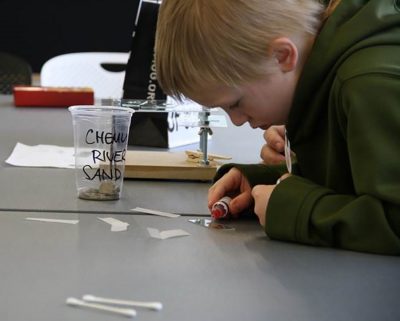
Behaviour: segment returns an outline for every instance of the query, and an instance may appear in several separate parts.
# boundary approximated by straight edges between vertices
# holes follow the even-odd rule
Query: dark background
[[[34,72],[39,72],[44,62],[53,57],[64,53],[97,51],[106,52],[129,52],[131,44],[131,38],[139,0],[30,0],[0,0],[0,51],[11,53],[25,59],[32,67]]]

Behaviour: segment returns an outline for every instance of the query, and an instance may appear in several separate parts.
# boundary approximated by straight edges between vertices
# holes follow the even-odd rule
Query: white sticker
[[[187,232],[181,229],[175,229],[171,230],[159,231],[158,229],[152,228],[147,228],[148,231],[150,236],[154,238],[161,239],[165,239],[184,236],[188,236],[191,235]]]
[[[128,223],[121,221],[111,217],[104,218],[98,217],[99,220],[103,220],[102,221],[111,225],[111,231],[113,232],[117,232],[126,231],[129,225]]]
[[[78,220],[73,220],[57,219],[39,218],[33,218],[29,217],[24,219],[27,219],[25,220],[36,221],[50,223],[57,223],[72,224],[76,224],[80,221]]]
[[[180,216],[179,214],[176,214],[165,212],[154,210],[142,208],[141,207],[137,207],[130,210],[132,211],[141,212],[143,213],[160,216],[172,218],[176,218]]]

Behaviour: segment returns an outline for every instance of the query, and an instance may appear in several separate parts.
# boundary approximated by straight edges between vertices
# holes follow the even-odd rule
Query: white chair
[[[94,91],[95,99],[102,99],[106,98],[119,99],[122,97],[123,89],[123,85],[125,74],[125,67],[129,57],[129,53],[101,52],[85,52],[83,53],[72,53],[60,55],[50,59],[42,67],[40,77],[42,86],[82,87],[91,87]]]

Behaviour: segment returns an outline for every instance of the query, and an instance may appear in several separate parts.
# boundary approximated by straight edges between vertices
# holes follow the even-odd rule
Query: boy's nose
[[[242,125],[248,120],[246,116],[242,114],[236,113],[231,113],[233,112],[229,113],[228,114],[232,122],[235,126],[240,126]]]

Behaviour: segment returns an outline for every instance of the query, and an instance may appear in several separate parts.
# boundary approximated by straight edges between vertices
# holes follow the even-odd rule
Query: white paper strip
[[[165,212],[155,210],[147,209],[139,207],[136,207],[130,210],[133,211],[140,212],[148,214],[161,216],[163,217],[176,218],[180,216],[179,214],[176,214]]]
[[[24,219],[27,219],[25,220],[37,221],[51,223],[57,223],[72,224],[76,224],[80,221],[78,220],[73,220],[57,219],[39,218],[33,218],[29,217]]]
[[[151,228],[147,228],[148,231],[150,236],[154,238],[161,239],[165,239],[177,237],[185,236],[189,236],[191,235],[187,232],[181,229],[168,230],[162,231],[157,230],[159,229]]]
[[[41,145],[29,146],[18,142],[15,147],[11,155],[7,158],[5,162],[11,165],[17,166],[30,167],[45,167],[68,168],[75,168],[74,151],[74,147],[63,147],[52,145]]]
[[[129,225],[129,223],[124,222],[111,217],[104,218],[98,217],[99,220],[103,220],[102,221],[111,225],[111,231],[114,232],[126,231]]]

